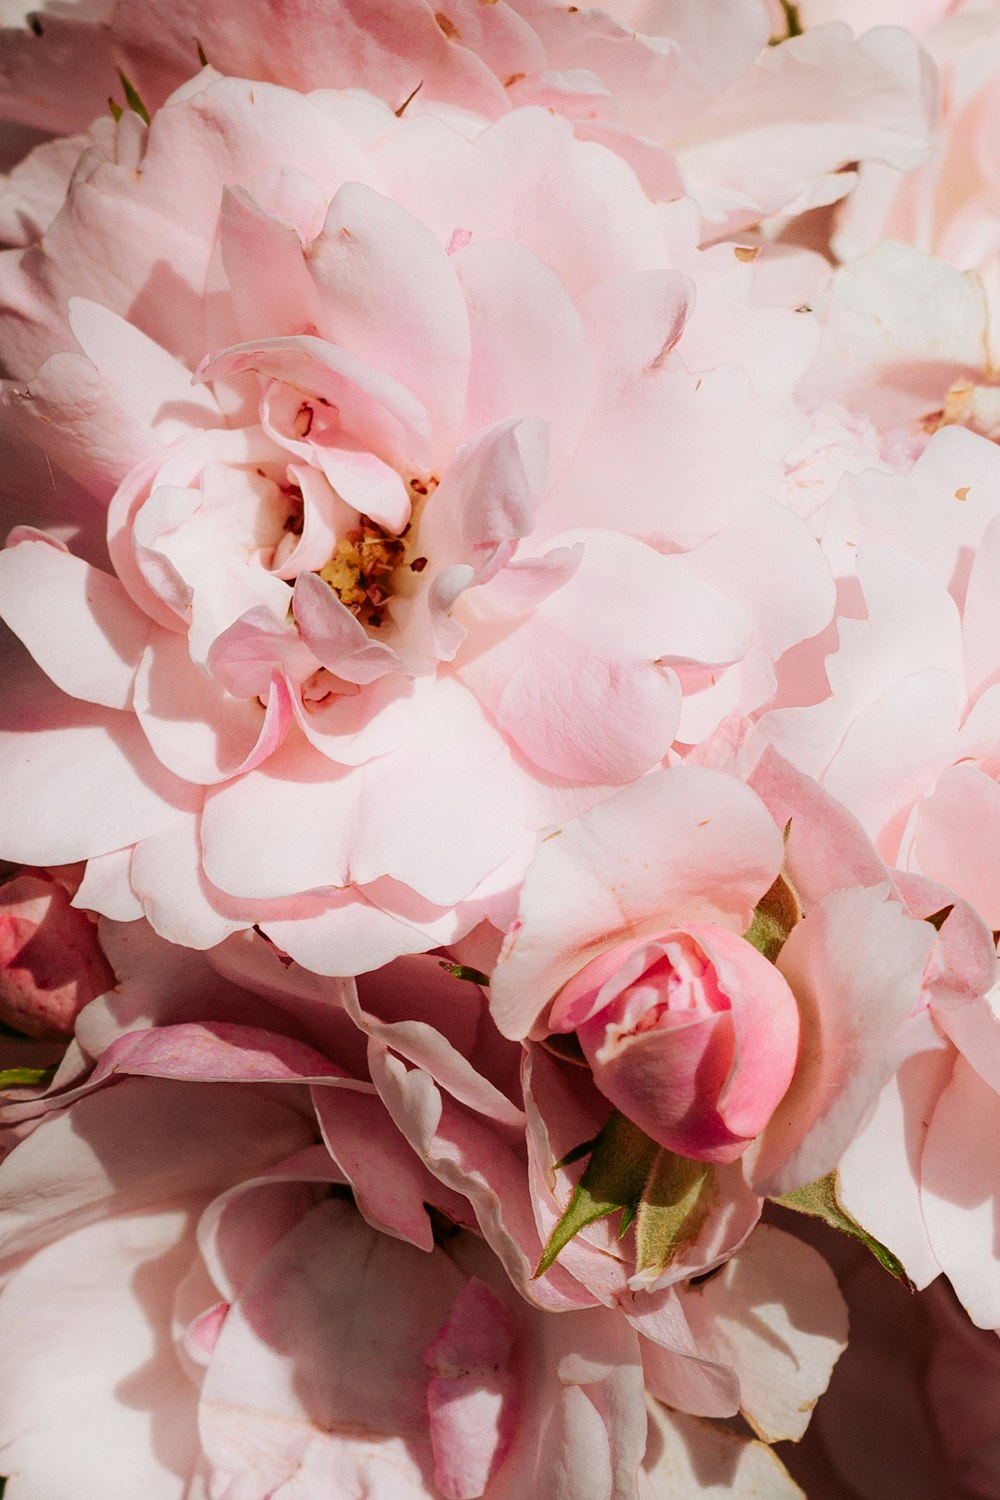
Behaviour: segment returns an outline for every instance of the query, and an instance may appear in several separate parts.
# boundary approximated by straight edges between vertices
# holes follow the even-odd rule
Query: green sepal
[[[831,1226],[860,1241],[892,1276],[911,1291],[916,1291],[902,1264],[890,1250],[862,1227],[844,1208],[839,1199],[839,1185],[836,1169],[825,1176],[790,1193],[774,1197],[772,1201],[795,1211],[822,1219]]]
[[[120,121],[124,113],[123,107],[116,102],[113,98],[109,96],[107,101],[110,113],[116,123]]]
[[[693,1241],[705,1220],[711,1200],[714,1174],[711,1164],[688,1158],[661,1148],[654,1161],[638,1207],[636,1230],[636,1271],[658,1274],[668,1267],[679,1250]]]
[[[488,987],[490,983],[489,976],[472,967],[443,960],[440,963],[440,967],[457,979],[473,983],[482,987]]]
[[[31,1086],[47,1083],[54,1075],[56,1071],[55,1065],[43,1068],[17,1067],[0,1070],[0,1088]]]
[[[635,1224],[636,1244],[636,1271],[658,1273],[667,1267],[680,1249],[692,1242],[704,1221],[712,1200],[713,1168],[708,1163],[683,1157],[658,1145],[618,1111],[614,1111],[596,1138],[573,1149],[554,1166],[562,1166],[590,1152],[590,1159],[566,1209],[555,1226],[534,1275],[544,1275],[571,1239],[587,1225],[618,1212],[621,1216],[618,1227],[619,1239]]]
[[[637,1205],[632,1203],[625,1206],[622,1211],[618,1231],[618,1239],[624,1238],[635,1219],[637,1211]]]
[[[553,1230],[534,1273],[535,1278],[545,1273],[574,1236],[588,1225],[621,1210],[631,1210],[630,1222],[649,1176],[651,1166],[660,1147],[617,1111],[613,1111],[594,1142],[589,1162],[573,1193],[568,1206]]]
[[[791,885],[780,873],[758,903],[750,926],[743,936],[771,962],[775,962],[791,930],[801,918],[802,912],[796,893]]]
[[[119,76],[125,96],[127,107],[136,114],[148,125],[150,124],[150,116],[147,108],[135,87],[125,73],[119,69]]]

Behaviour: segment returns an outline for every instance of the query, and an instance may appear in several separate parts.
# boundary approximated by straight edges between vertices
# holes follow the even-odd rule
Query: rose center
[[[346,606],[365,626],[378,628],[382,625],[387,603],[392,591],[391,575],[405,558],[407,547],[404,537],[391,534],[377,523],[361,514],[358,527],[350,531],[338,542],[330,559],[318,574],[332,589]]]
[[[409,486],[413,501],[409,522],[400,533],[394,533],[365,514],[359,514],[357,525],[345,533],[337,543],[331,556],[317,573],[365,627],[377,629],[383,625],[391,596],[404,588],[400,570],[419,575],[427,565],[428,557],[418,554],[416,534],[420,513],[439,482],[433,475],[428,480],[410,479]]]

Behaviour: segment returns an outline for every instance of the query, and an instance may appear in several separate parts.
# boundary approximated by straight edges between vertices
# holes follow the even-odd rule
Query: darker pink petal
[[[47,1039],[69,1036],[78,1012],[94,998],[112,987],[115,979],[98,941],[97,927],[88,915],[70,906],[70,896],[60,883],[41,872],[25,872],[0,886],[0,1021],[27,1035]]]
[[[455,1302],[447,1322],[424,1352],[424,1362],[432,1372],[427,1395],[436,1484],[446,1500],[475,1500],[486,1492],[491,1473],[503,1458],[513,1418],[511,1407],[514,1389],[508,1364],[516,1325],[506,1304],[481,1281],[471,1280]]]

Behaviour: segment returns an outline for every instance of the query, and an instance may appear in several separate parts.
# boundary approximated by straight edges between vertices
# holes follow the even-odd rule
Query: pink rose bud
[[[0,1021],[36,1039],[53,1040],[71,1036],[75,1017],[88,1002],[114,985],[115,979],[98,943],[95,925],[85,913],[71,906],[68,891],[45,871],[34,871],[17,876],[0,888]]]
[[[634,940],[607,951],[584,968],[561,992],[550,1020],[555,1030],[576,1030],[598,1087],[623,1114],[664,1147],[692,1158],[716,1162],[733,1161],[762,1130],[793,1079],[799,1045],[799,1014],[793,994],[780,972],[749,943],[731,930],[704,923],[693,923],[652,940]]]

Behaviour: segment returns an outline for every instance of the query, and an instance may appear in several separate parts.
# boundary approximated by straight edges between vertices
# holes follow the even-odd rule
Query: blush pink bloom
[[[541,1038],[575,1020],[590,1023],[599,989],[580,973],[590,964],[616,969],[623,958],[642,974],[649,962],[644,945],[670,929],[697,932],[701,922],[727,931],[726,945],[742,942],[757,903],[782,867],[803,911],[779,954],[770,995],[790,992],[802,1042],[784,1004],[775,1006],[776,1038],[772,1051],[766,1027],[747,1029],[747,1057],[760,1059],[739,1079],[740,1018],[735,1013],[734,1097],[747,1102],[747,1120],[759,1132],[742,1161],[747,1180],[758,1193],[784,1193],[827,1174],[872,1117],[882,1090],[907,1058],[932,1045],[938,1035],[930,1001],[942,962],[951,987],[977,1005],[992,981],[981,957],[982,933],[978,927],[964,950],[922,918],[947,905],[947,891],[936,906],[911,908],[860,827],[816,786],[772,755],[758,765],[752,780],[767,809],[734,776],[683,766],[646,779],[547,838],[525,880],[519,917],[493,977],[490,1003],[502,1031]],[[705,1103],[726,1107],[725,1076],[719,1067]],[[673,1033],[651,1033],[667,1055]],[[591,1051],[601,1080],[600,1030]],[[794,1067],[789,1086],[779,1093],[778,1079],[788,1080],[788,1050]],[[754,1091],[755,1075],[767,1083],[759,1106]],[[639,976],[623,965],[625,984]],[[645,1088],[634,1092],[645,1109]]]
[[[357,1010],[351,987],[256,957],[254,994],[231,979],[261,940],[236,939],[214,975],[202,956],[171,949],[141,925],[103,923],[119,984],[81,1014],[62,1090],[6,1104],[8,1154],[0,1167],[0,1252],[7,1266],[0,1315],[9,1362],[0,1357],[0,1465],[33,1500],[73,1484],[83,1500],[106,1493],[109,1469],[96,1455],[113,1453],[115,1483],[167,1498],[205,1492],[255,1497],[328,1494],[331,1485],[431,1500],[517,1500],[539,1488],[563,1500],[648,1500],[701,1493],[696,1475],[717,1467],[720,1437],[660,1408],[647,1446],[646,1384],[674,1403],[713,1415],[744,1410],[764,1439],[797,1435],[844,1344],[843,1307],[822,1258],[778,1229],[761,1233],[715,1282],[711,1300],[662,1298],[640,1319],[563,1282],[519,1298],[508,1277],[509,1247],[497,1233],[497,1209],[517,1220],[516,1186],[506,1171],[517,1113],[485,1076],[496,1041],[463,1042],[482,1074],[425,1021],[383,1021]],[[412,1017],[416,993],[432,994],[435,970],[453,1002],[443,1024],[458,1041],[481,1004],[480,992],[419,957],[363,982],[366,1004]],[[387,1109],[427,1117],[430,1066],[442,1080],[437,1142],[443,1156],[411,1154]],[[776,1495],[792,1494],[779,1462],[759,1442],[726,1447],[733,1473],[769,1476]],[[42,1305],[55,1313],[27,1366],[15,1353]],[[149,1026],[153,1016],[233,1012],[239,1004],[251,1024],[218,1020]],[[393,1091],[379,1057],[381,1037],[391,1038],[407,1087]],[[377,1095],[364,1074],[364,1041],[335,1000],[336,992],[367,1029]],[[496,1132],[489,1152],[473,1120],[489,1107]],[[771,1382],[762,1385],[753,1372],[766,1350]],[[659,1472],[665,1442],[676,1455],[668,1474]],[[476,1213],[502,1261],[476,1233]],[[80,1332],[94,1328],[99,1357]],[[156,1439],[169,1419],[171,1445]]]
[[[846,478],[826,511],[822,542],[841,584],[836,630],[815,643],[823,681],[808,707],[789,703],[763,714],[757,731],[855,814],[888,862],[933,879],[970,901],[991,929],[1000,926],[1000,886],[994,857],[1000,809],[996,770],[1000,697],[994,578],[1000,523],[997,499],[1000,470],[996,446],[976,434],[948,428],[935,436],[908,477],[869,472]]]
[[[753,711],[774,693],[776,658],[827,623],[832,596],[826,567],[803,523],[758,491],[778,488],[777,455],[803,424],[790,393],[813,348],[811,322],[779,304],[729,245],[700,252],[690,204],[654,205],[623,160],[542,109],[516,109],[495,122],[403,115],[360,93],[300,93],[205,74],[156,113],[148,132],[133,113],[119,121],[111,160],[93,151],[46,235],[0,267],[0,351],[27,384],[11,384],[3,411],[21,481],[42,461],[53,477],[37,490],[49,532],[18,527],[0,558],[0,604],[42,672],[16,662],[1,747],[6,851],[37,863],[89,862],[77,903],[124,921],[142,913],[171,941],[205,949],[256,923],[286,952],[319,972],[348,974],[461,937],[486,918],[505,927],[537,828],[645,774],[679,741],[697,744],[730,710]],[[92,520],[108,499],[106,554]],[[770,579],[778,567],[789,582],[776,609]],[[34,816],[43,788],[52,816]]]
[[[45,1040],[71,1036],[75,1019],[82,1008],[114,984],[114,977],[100,947],[95,923],[87,914],[71,906],[71,894],[60,881],[44,871],[24,871],[0,886],[0,1021],[30,1037]]]
[[[994,985],[998,962],[991,934],[975,911],[948,889],[887,868],[853,816],[811,780],[768,750],[749,779],[787,834],[784,867],[804,913],[784,944],[776,962],[798,998],[802,1022],[802,1050],[793,1084],[746,1160],[751,1180],[762,1191],[783,1193],[836,1169],[843,1177],[845,1206],[897,1253],[920,1285],[937,1275],[937,1265],[924,1277],[924,1236],[919,1207],[921,1135],[934,1111],[929,1097],[905,1106],[905,1128],[892,1100],[929,1080],[920,1072],[927,1055],[947,1051],[949,1037],[984,1069],[996,1069],[996,1043],[990,1032],[988,993]]]
[[[417,114],[441,104],[493,118],[533,103],[565,115],[582,140],[601,141],[633,164],[654,197],[694,196],[713,225],[726,218],[744,223],[837,201],[856,179],[843,163],[873,160],[907,171],[926,157],[936,104],[931,71],[907,30],[884,26],[856,40],[845,25],[824,26],[775,47],[768,42],[785,34],[779,9],[763,0],[718,0],[710,32],[695,6],[676,0],[653,8],[615,0],[598,9],[557,5],[548,0],[500,0],[484,10],[479,0],[444,0],[435,10],[414,0],[384,0],[377,8],[333,2],[303,14],[285,1],[90,0],[42,10],[34,31],[11,24],[0,36],[4,83],[0,108],[7,116],[58,131],[81,130],[117,89],[116,67],[122,67],[152,110],[196,73],[200,54],[222,74],[250,77],[306,92],[322,88],[362,88]],[[793,130],[797,149],[786,149]]]
[[[989,340],[990,363],[995,365],[997,350],[996,314],[1000,300],[1000,158],[996,143],[997,110],[1000,105],[1000,10],[989,0],[982,5],[971,0],[924,0],[904,19],[938,67],[942,113],[937,148],[927,162],[913,172],[900,172],[882,163],[867,163],[861,168],[858,186],[840,212],[832,245],[843,260],[853,260],[883,239],[897,240],[936,256],[964,272],[974,272],[984,288],[991,313]],[[845,17],[858,29],[859,16]],[[865,7],[865,25],[873,24]]]
[[[222,1494],[252,1497],[329,1494],[330,1488],[430,1500],[524,1495],[541,1471],[553,1496],[598,1500],[636,1496],[646,1425],[639,1358],[614,1318],[602,1310],[553,1318],[518,1301],[483,1245],[463,1233],[429,1252],[373,1231],[350,1204],[327,1195],[344,1178],[293,1110],[246,1087],[194,1086],[145,1079],[96,1095],[43,1123],[0,1167],[0,1234],[5,1255],[34,1247],[0,1293],[0,1322],[18,1345],[39,1307],[68,1306],[63,1333],[38,1345],[27,1369],[3,1368],[2,1466],[29,1498],[71,1486],[80,1495],[105,1493],[110,1476],[124,1490],[180,1497],[195,1483]],[[15,1229],[14,1210],[25,1170],[59,1202],[60,1215]],[[618,1416],[587,1436],[590,1465],[561,1469],[556,1456],[565,1446],[578,1453],[594,1397]],[[100,1357],[78,1363],[81,1330],[100,1327]],[[157,1444],[155,1431],[169,1418],[172,1442]],[[178,1150],[177,1131],[197,1149]]]

